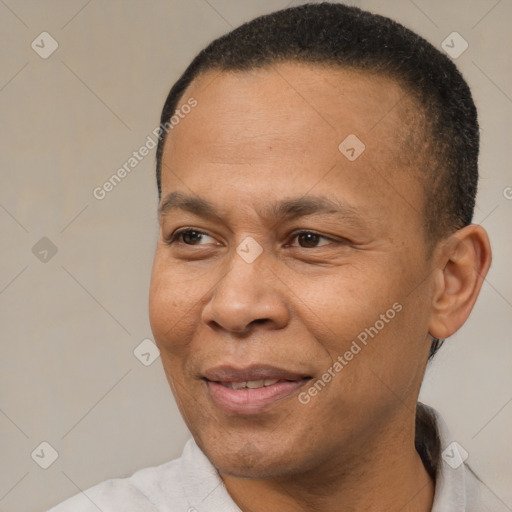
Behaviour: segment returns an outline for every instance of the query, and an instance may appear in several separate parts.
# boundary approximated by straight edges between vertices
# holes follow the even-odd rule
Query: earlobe
[[[457,231],[446,241],[440,252],[438,269],[435,271],[434,292],[432,300],[432,316],[428,332],[435,338],[444,339],[455,333],[464,323],[468,317],[478,297],[482,284],[491,264],[491,250],[488,236],[484,228],[478,225],[469,225]]]

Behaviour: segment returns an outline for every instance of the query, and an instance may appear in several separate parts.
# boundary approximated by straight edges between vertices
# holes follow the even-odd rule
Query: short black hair
[[[429,132],[425,136],[430,156],[423,165],[426,182],[426,209],[424,213],[426,232],[430,239],[434,240],[471,223],[476,197],[478,177],[479,132],[476,108],[469,87],[453,62],[444,54],[423,38],[391,19],[339,3],[323,2],[284,9],[252,20],[215,40],[199,53],[171,89],[164,105],[161,117],[161,127],[169,123],[186,89],[199,74],[212,70],[229,71],[245,71],[287,61],[325,65],[371,72],[394,79],[422,105]],[[166,133],[161,129],[157,150],[156,176],[159,198],[161,194],[162,156]]]
[[[424,223],[427,240],[436,241],[450,233],[471,223],[474,210],[478,179],[479,128],[476,109],[469,87],[453,61],[423,38],[391,19],[339,3],[323,2],[289,8],[259,17],[242,25],[211,43],[197,55],[171,89],[164,105],[161,117],[161,126],[168,126],[185,91],[195,78],[208,71],[247,71],[283,62],[294,62],[325,65],[387,77],[398,83],[415,102],[422,114],[416,122],[422,126],[422,136],[415,141],[422,160],[419,164],[425,195]],[[161,129],[157,149],[157,163],[156,174],[159,198],[161,194],[162,155],[166,137],[165,131]],[[442,342],[436,339],[432,345],[431,356]]]

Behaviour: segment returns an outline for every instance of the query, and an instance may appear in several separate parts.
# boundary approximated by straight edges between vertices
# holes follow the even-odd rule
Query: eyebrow
[[[190,196],[180,192],[172,192],[162,200],[158,208],[158,215],[161,217],[176,209],[180,209],[202,217],[221,218],[215,207],[208,200],[195,196]]]
[[[355,208],[343,202],[323,196],[313,196],[309,195],[295,198],[289,198],[267,205],[266,212],[267,216],[280,220],[290,220],[314,214],[335,214],[360,227],[363,223],[360,215]],[[215,206],[207,200],[198,196],[192,196],[176,191],[167,195],[161,202],[158,208],[158,214],[161,218],[176,209],[183,210],[198,216],[220,220],[222,216]]]

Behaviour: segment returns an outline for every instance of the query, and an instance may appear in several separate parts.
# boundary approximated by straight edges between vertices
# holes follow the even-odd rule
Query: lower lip
[[[225,412],[231,414],[250,415],[262,413],[270,408],[277,402],[293,394],[310,379],[302,379],[297,381],[280,381],[272,385],[254,389],[245,389],[237,390],[228,388],[217,382],[210,381],[206,381],[207,387],[210,395],[215,404]]]

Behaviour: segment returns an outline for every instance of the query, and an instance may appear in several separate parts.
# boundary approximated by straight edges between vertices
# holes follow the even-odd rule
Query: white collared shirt
[[[240,508],[232,500],[215,468],[191,438],[186,444],[180,458],[155,467],[146,468],[138,471],[129,478],[108,480],[65,501],[47,512],[141,512],[241,512]],[[437,431],[430,434],[439,440],[442,455],[438,461],[432,461],[436,471],[435,493],[432,512],[503,512],[511,510],[483,483],[463,461],[464,455],[460,453],[443,420],[435,410],[422,404],[418,404],[434,419]]]

